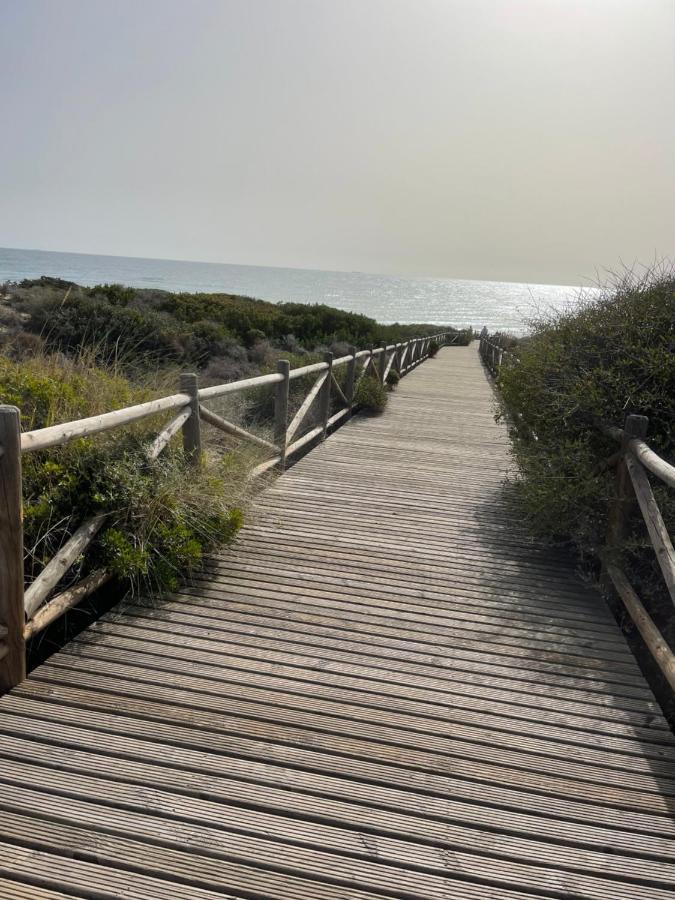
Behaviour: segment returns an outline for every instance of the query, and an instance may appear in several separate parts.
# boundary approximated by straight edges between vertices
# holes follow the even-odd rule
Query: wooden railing
[[[172,418],[145,449],[148,461],[156,460],[174,436],[181,430],[184,451],[191,465],[198,466],[202,457],[201,422],[265,450],[271,456],[251,471],[252,478],[275,467],[283,472],[288,459],[315,441],[324,440],[329,430],[348,418],[353,412],[357,383],[366,373],[384,384],[392,367],[403,377],[428,357],[429,343],[452,343],[455,336],[446,332],[358,352],[352,347],[348,355],[335,359],[327,352],[321,362],[290,370],[287,360],[279,360],[276,373],[199,389],[196,374],[182,374],[178,393],[155,400],[76,421],[21,433],[19,409],[0,405],[0,694],[25,678],[25,642],[108,581],[112,574],[100,568],[78,583],[55,595],[54,590],[75,561],[79,559],[106,521],[106,513],[97,514],[83,523],[26,589],[24,583],[21,456],[59,446],[72,440],[118,429],[164,412],[173,412]],[[263,386],[274,386],[274,441],[269,441],[225,419],[203,405],[213,399]],[[318,376],[289,424],[288,419],[290,381],[313,374]],[[300,437],[296,437],[311,408],[319,404],[319,424]],[[335,370],[343,366],[347,368],[343,386],[336,379]],[[332,397],[338,398],[343,407],[330,416]]]
[[[675,488],[675,467],[656,454],[644,440],[647,432],[648,418],[641,415],[627,415],[623,429],[601,424],[596,425],[605,435],[620,443],[620,450],[598,465],[598,472],[615,469],[615,488],[608,512],[608,527],[605,545],[601,555],[601,587],[607,593],[613,589],[619,597],[672,690],[675,690],[675,656],[646,610],[620,564],[622,546],[627,536],[629,523],[637,507],[640,510],[669,594],[675,608],[675,552],[648,477],[649,472],[671,488]],[[489,371],[496,379],[502,366],[520,361],[514,353],[495,342],[484,327],[480,336],[479,353]]]
[[[479,338],[479,353],[483,361],[493,376],[497,377],[500,367],[506,362],[518,362],[518,357],[510,350],[496,343],[493,338],[489,335],[486,326],[481,331]]]
[[[602,555],[602,568],[601,583],[605,589],[614,588],[671,688],[675,692],[675,656],[646,610],[620,564],[620,551],[627,534],[628,526],[636,506],[640,510],[670,597],[675,606],[675,552],[648,477],[649,472],[671,488],[675,488],[675,467],[658,456],[644,441],[648,425],[647,417],[639,415],[627,415],[623,428],[603,427],[603,432],[621,444],[619,451],[604,462],[602,468],[615,468],[615,490],[609,510],[607,537]]]

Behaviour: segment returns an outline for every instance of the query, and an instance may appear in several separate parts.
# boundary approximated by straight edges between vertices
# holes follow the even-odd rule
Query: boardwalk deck
[[[651,900],[675,896],[675,743],[618,629],[596,594],[577,579],[564,559],[533,546],[503,500],[500,487],[508,458],[505,431],[493,421],[491,391],[474,348],[446,349],[403,381],[383,418],[356,418],[267,489],[237,543],[181,594],[152,610],[138,605],[107,616],[44,664],[0,703],[0,900],[72,897],[114,898],[286,898],[329,900],[380,897],[470,900],[537,897]]]

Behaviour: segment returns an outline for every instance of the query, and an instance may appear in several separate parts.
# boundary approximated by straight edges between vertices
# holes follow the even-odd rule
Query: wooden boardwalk
[[[381,419],[356,418],[269,487],[233,549],[222,554],[195,583],[158,608],[132,607],[110,614],[45,663],[0,703],[0,899],[70,897],[199,900],[228,897],[306,900],[362,900],[379,897],[473,900],[535,897],[652,900],[675,896],[675,743],[617,627],[595,592],[584,587],[562,559],[533,547],[501,498],[501,482],[508,460],[505,430],[494,423],[491,390],[474,348],[448,348],[404,379]]]

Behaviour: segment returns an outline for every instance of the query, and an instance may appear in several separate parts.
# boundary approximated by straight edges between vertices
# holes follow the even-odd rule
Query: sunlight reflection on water
[[[343,309],[368,315],[384,323],[436,323],[464,327],[469,326],[522,333],[526,328],[526,321],[539,311],[568,308],[578,302],[578,287],[432,278],[409,278],[353,272],[340,272],[90,255],[0,248],[0,282],[44,275],[58,276],[85,285],[116,282],[138,287],[191,292],[226,292],[258,297],[266,300],[323,303]],[[585,289],[586,295],[592,295],[592,289]]]

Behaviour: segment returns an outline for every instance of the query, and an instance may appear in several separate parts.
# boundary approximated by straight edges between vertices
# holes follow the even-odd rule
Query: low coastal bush
[[[355,393],[355,403],[367,411],[376,414],[382,413],[386,407],[388,399],[386,390],[380,383],[378,379],[370,375],[366,375],[360,379],[357,385]]]
[[[439,344],[435,341],[431,341],[428,346],[428,355],[432,358],[436,356],[439,350]]]
[[[231,294],[193,294],[131,288],[115,284],[87,288],[53,278],[41,278],[5,286],[6,295],[0,313],[13,318],[11,330],[25,330],[41,335],[51,350],[78,352],[84,348],[95,348],[100,362],[121,364],[133,373],[144,366],[188,364],[202,368],[215,360],[235,356],[240,364],[240,349],[244,348],[252,365],[260,345],[283,347],[299,352],[337,345],[362,347],[382,341],[390,343],[437,332],[438,325],[383,325],[364,315],[339,310],[323,304],[273,303]]]
[[[179,435],[156,462],[148,462],[145,450],[167,416],[116,432],[80,439],[55,449],[23,455],[23,484],[26,579],[31,581],[77,528],[92,515],[106,513],[106,524],[85,556],[77,562],[60,586],[64,587],[100,566],[111,570],[129,589],[161,593],[176,586],[180,578],[199,564],[205,552],[230,538],[241,524],[247,471],[252,462],[239,452],[224,457],[206,452],[201,470],[187,472]],[[0,354],[0,403],[19,406],[24,431],[91,415],[150,399],[151,391],[92,364],[91,360],[43,354],[19,360]]]
[[[388,372],[386,379],[386,383],[392,390],[399,384],[400,380],[400,375],[398,371],[392,368]]]
[[[513,448],[518,470],[516,494],[533,532],[551,541],[572,543],[594,567],[606,537],[608,503],[613,491],[613,472],[597,473],[598,463],[617,451],[617,445],[597,428],[600,423],[622,427],[627,414],[636,413],[649,416],[648,444],[661,456],[673,462],[672,422],[675,409],[675,271],[663,269],[640,278],[630,275],[607,289],[600,301],[584,303],[577,312],[561,313],[532,323],[532,333],[515,348],[520,362],[502,367],[499,377],[502,411],[511,415]],[[663,592],[663,581],[640,516],[626,542],[624,564],[642,597],[655,598]],[[667,525],[675,526],[675,493],[655,480],[653,486]]]
[[[448,339],[448,343],[454,346],[468,346],[475,337],[472,328],[464,329],[458,331]],[[451,332],[455,330],[450,329]]]

